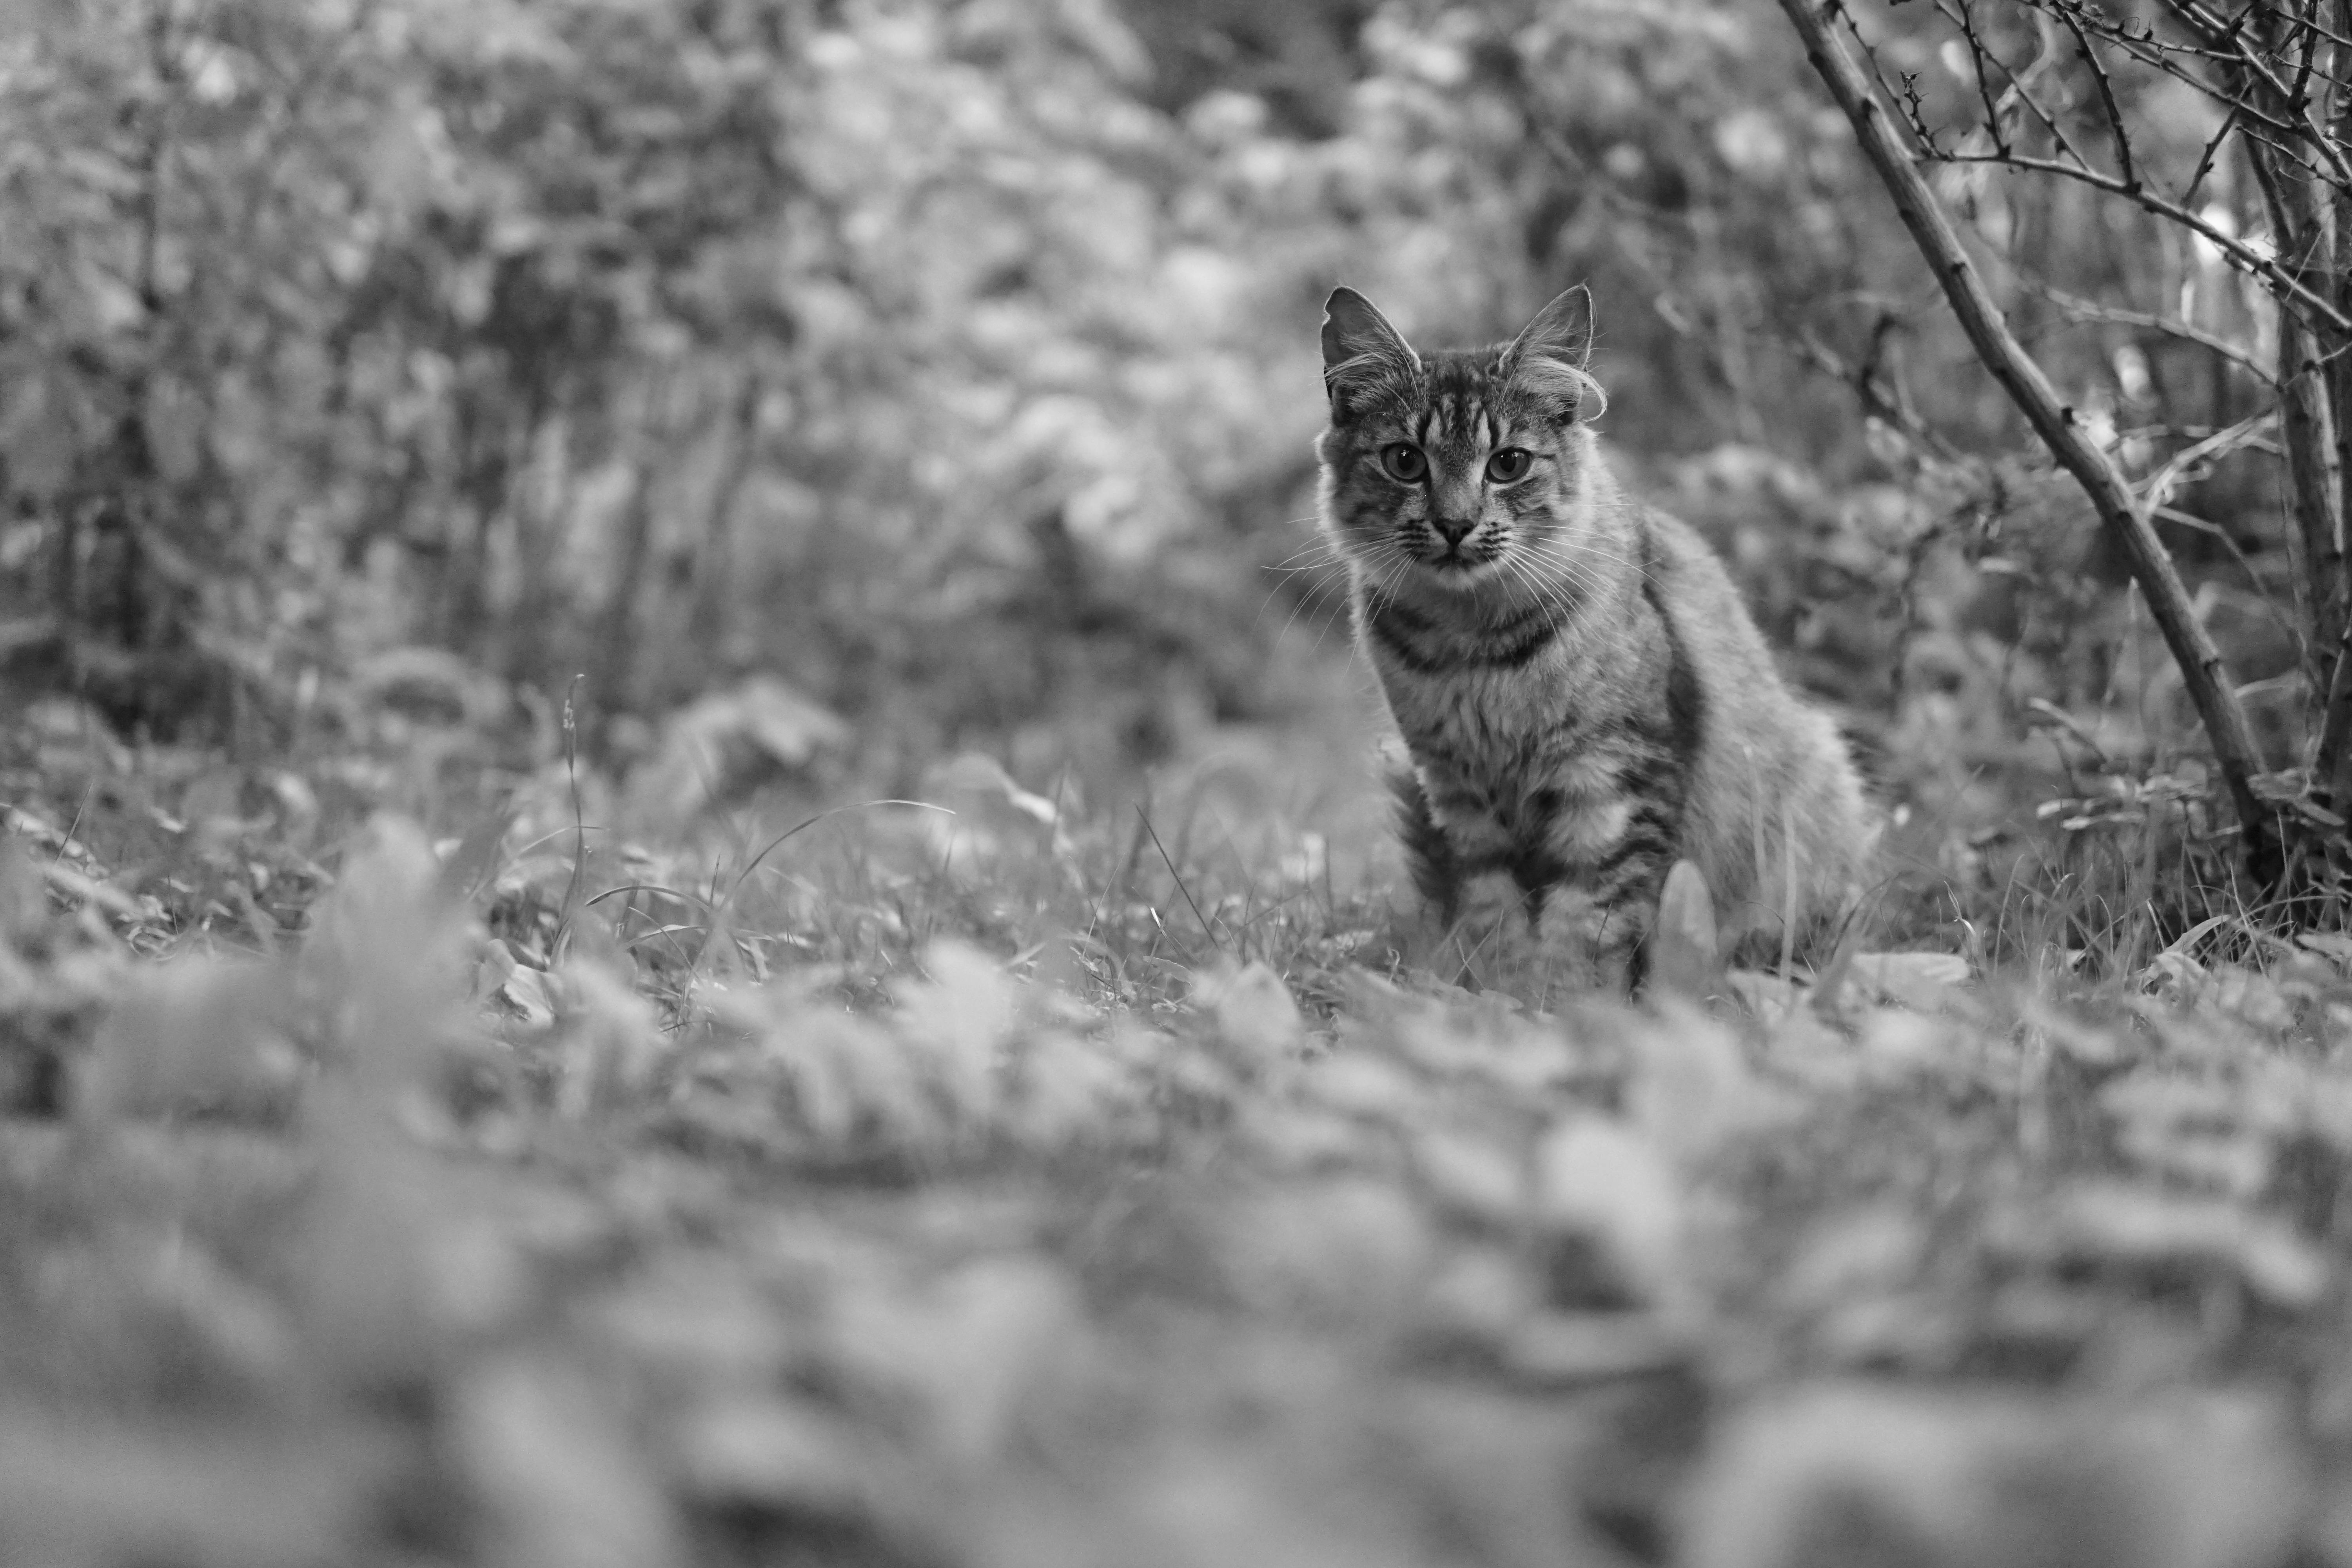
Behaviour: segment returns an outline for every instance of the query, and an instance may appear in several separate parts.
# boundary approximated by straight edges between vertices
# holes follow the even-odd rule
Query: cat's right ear
[[[1386,318],[1364,296],[1344,286],[1335,289],[1327,301],[1321,336],[1325,384],[1335,422],[1349,418],[1363,406],[1368,395],[1385,389],[1392,392],[1412,388],[1418,377],[1420,358]]]

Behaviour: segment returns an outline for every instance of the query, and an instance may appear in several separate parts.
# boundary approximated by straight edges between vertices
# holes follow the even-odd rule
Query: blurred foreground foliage
[[[2236,966],[2181,942],[2122,985],[1984,984],[1943,954],[1875,958],[1808,992],[1755,974],[1711,1005],[1571,1001],[1549,1016],[1396,964],[1374,906],[1328,895],[1318,841],[1269,839],[1238,872],[1215,844],[1156,864],[1125,824],[1013,814],[944,856],[909,807],[820,854],[796,839],[775,872],[646,859],[621,884],[577,879],[562,855],[491,864],[389,816],[355,834],[303,937],[183,937],[162,963],[137,956],[175,922],[20,818],[0,864],[0,1559],[80,1568],[445,1563],[529,1568],[759,1563],[1559,1564],[1846,1568],[1895,1562],[2298,1568],[2352,1561],[2343,1273],[2352,1149],[2352,946],[2323,938]]]

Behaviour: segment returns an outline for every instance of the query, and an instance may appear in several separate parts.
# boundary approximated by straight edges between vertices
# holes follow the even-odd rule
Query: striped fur
[[[1612,476],[1587,421],[1600,391],[1585,370],[1591,321],[1584,289],[1562,294],[1511,345],[1419,355],[1363,297],[1343,288],[1332,295],[1322,336],[1332,421],[1320,439],[1323,526],[1350,569],[1356,629],[1412,760],[1395,784],[1404,852],[1416,885],[1473,976],[1524,992],[1638,984],[1661,886],[1675,858],[1691,858],[1706,878],[1727,940],[1777,947],[1791,910],[1805,946],[1849,900],[1872,847],[1873,823],[1847,751],[1829,720],[1791,695],[1721,564],[1692,530],[1624,495]]]

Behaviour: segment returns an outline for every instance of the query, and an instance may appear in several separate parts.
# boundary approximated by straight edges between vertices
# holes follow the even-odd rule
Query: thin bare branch
[[[2327,400],[2334,417],[2336,507],[2330,519],[2334,531],[2321,542],[2315,589],[2328,598],[2338,632],[2327,684],[2319,745],[2313,758],[2313,773],[2339,813],[2352,801],[2352,552],[2345,536],[2352,522],[2352,500],[2339,489],[2352,474],[2352,358],[2345,354],[2352,341],[2340,336],[2327,345],[2325,374]],[[2310,205],[2314,235],[2334,230],[2327,282],[2340,300],[2346,295],[2347,265],[2352,265],[2352,188],[2340,182],[2325,193],[2306,186],[2300,194]],[[2334,130],[2341,135],[2352,112],[2352,101],[2339,96]],[[2331,45],[2342,58],[2352,43],[2331,35]],[[2352,12],[2339,0],[2336,14],[2341,20]],[[2310,6],[2315,27],[2316,1]]]
[[[2245,270],[2263,279],[2282,300],[2292,300],[2337,332],[2352,332],[2352,318],[2261,253],[2199,215],[2142,185],[2131,188],[2116,177],[2083,164],[2014,153],[2005,157],[1990,154],[1951,154],[1939,161],[1956,163],[1996,163],[2020,171],[2044,174],[2073,180],[2126,199],[2202,237]]]
[[[2136,189],[2140,183],[2134,160],[2129,137],[2109,74],[2082,25],[2072,11],[2059,10],[2060,20],[2074,37],[2081,55],[2095,79],[2114,142],[2120,178],[2128,186]]]
[[[2081,157],[2060,121],[2033,96],[2028,82],[2040,62],[2030,63],[2023,72],[2016,70],[1979,38],[1965,0],[1933,0],[1939,13],[1962,31],[1972,56],[1972,71],[1990,121],[1997,125],[1992,132],[1998,150],[2007,153],[2007,142],[1997,128],[2000,112],[1990,92],[1984,68],[1988,62],[1999,68],[2010,84],[2002,99],[2014,98],[2044,127],[2057,150],[2081,162]]]
[[[1958,27],[1971,57],[1971,71],[1985,116],[1986,128],[1997,153],[2005,155],[2011,151],[2002,124],[2002,114],[1993,97],[1987,71],[1988,63],[1999,65],[2015,87],[2016,74],[1989,50],[1977,30],[1969,0],[1936,0],[1937,8]],[[2029,94],[2020,94],[2030,109],[2039,110]],[[2044,122],[2055,130],[2055,125],[2043,116]]]
[[[1861,33],[1851,7],[1842,3],[1833,9],[1837,18],[1842,20],[1874,74],[1878,89],[1887,100],[1906,105],[1907,123],[1924,153],[1940,160],[1947,156],[1935,142],[1933,132],[1926,121],[1916,88],[1916,73],[1904,73],[1904,88],[1900,93],[1887,79],[1880,58]]]
[[[1899,95],[1889,94],[1902,108],[1910,130],[1929,156],[1939,159],[1944,156],[1943,150],[1937,144],[1933,130],[1926,121],[1923,103],[1917,89],[1917,72],[1901,72],[1902,88]]]
[[[1964,455],[1951,442],[1918,416],[1898,386],[1884,382],[1873,363],[1853,364],[1808,331],[1798,337],[1782,339],[1785,346],[1805,363],[1852,388],[1864,414],[1898,431],[1913,444],[1948,462],[1963,462]]]
[[[2176,321],[2152,313],[2104,305],[2074,295],[2020,273],[2012,273],[2019,284],[2078,322],[2111,324],[2149,331],[2198,345],[2234,363],[2266,386],[2276,387],[2277,379],[2273,373],[2235,343],[2183,321]]]
[[[2323,363],[2315,337],[2290,312],[2282,312],[2278,329],[2279,414],[2289,482],[2289,504],[2305,595],[2305,623],[2312,633],[2304,649],[2315,687],[2326,690],[2333,682],[2328,658],[2341,639],[2346,598],[2342,589],[2342,471],[2331,367]],[[2244,150],[2283,259],[2301,277],[2329,242],[2317,184],[2280,172],[2275,150],[2250,140]]]
[[[2307,58],[2295,88],[2290,89],[2245,40],[2242,28],[2234,19],[2226,28],[2234,53],[2247,74],[2269,89],[2276,96],[2280,111],[2293,119],[2282,121],[2279,128],[2289,130],[2327,163],[2333,180],[2339,184],[2352,184],[2352,164],[2347,164],[2342,151],[2313,117],[2306,89],[2310,68]],[[2168,8],[2188,22],[2220,37],[2224,26],[2196,0],[2168,0]],[[2315,24],[2305,16],[2300,26],[2315,30]]]
[[[2235,108],[2243,116],[2279,134],[2296,135],[2298,128],[2248,102],[2180,64],[2175,57],[2184,55],[2235,71],[2240,63],[2236,56],[2227,52],[2183,48],[2149,37],[2137,38],[2086,12],[2078,12],[2089,32],[2116,45],[2137,62],[2179,81],[2218,102]]]
[[[2212,167],[2220,149],[2238,121],[2240,108],[2232,102],[2214,135],[2204,148],[2195,171],[2181,197],[2183,205],[2193,205],[2199,188]]]
[[[2308,91],[2316,64],[2316,35],[2306,16],[2299,19],[2294,37],[2301,41],[2295,78],[2289,102],[2290,109],[2301,112],[2309,105]]]
[[[2169,457],[2142,484],[2142,503],[2151,508],[2167,504],[2182,484],[2195,481],[2222,459],[2246,447],[2269,445],[2265,439],[2278,426],[2279,416],[2275,411],[2263,411],[2205,437]]]

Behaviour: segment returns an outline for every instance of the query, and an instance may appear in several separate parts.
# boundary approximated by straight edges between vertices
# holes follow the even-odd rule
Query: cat
[[[1329,422],[1318,441],[1321,525],[1348,569],[1354,626],[1411,761],[1393,779],[1405,862],[1465,980],[1530,994],[1641,984],[1662,883],[1678,858],[1694,862],[1710,891],[1727,945],[1814,948],[1852,900],[1874,840],[1874,820],[1847,747],[1830,720],[1790,692],[1721,563],[1693,529],[1630,498],[1612,476],[1590,422],[1605,400],[1588,366],[1592,331],[1590,294],[1581,285],[1559,295],[1507,346],[1419,354],[1365,297],[1341,287],[1328,298],[1321,337]]]

